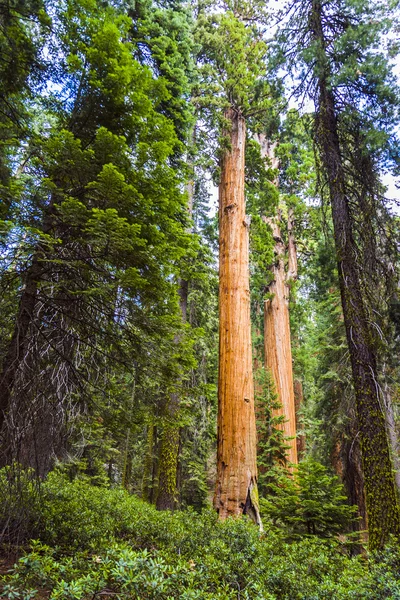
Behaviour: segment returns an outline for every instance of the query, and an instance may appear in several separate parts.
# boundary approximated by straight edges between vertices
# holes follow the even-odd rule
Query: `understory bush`
[[[301,539],[307,536],[316,536],[327,538],[341,534],[345,534],[349,531],[351,523],[357,520],[357,507],[349,505],[345,494],[343,485],[336,475],[331,475],[326,467],[311,458],[307,458],[298,464],[290,477],[287,470],[275,465],[272,477],[266,486],[268,493],[260,499],[261,509],[265,520],[268,519],[275,526],[285,532],[288,539]]]
[[[32,520],[36,540],[2,579],[1,599],[28,600],[36,598],[91,600],[97,598],[113,598],[147,600],[199,599],[206,600],[256,600],[385,599],[400,600],[400,553],[394,546],[374,557],[358,556],[349,558],[345,546],[335,539],[310,538],[288,543],[278,530],[269,529],[260,536],[258,529],[246,518],[219,522],[213,511],[207,510],[200,515],[191,510],[179,512],[157,512],[154,507],[130,495],[123,490],[95,487],[83,479],[70,482],[62,474],[52,473],[41,487],[40,503],[35,503],[36,519]]]

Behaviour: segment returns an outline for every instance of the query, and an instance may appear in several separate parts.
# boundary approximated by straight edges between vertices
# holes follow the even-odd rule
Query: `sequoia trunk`
[[[273,280],[268,288],[270,298],[264,302],[264,326],[265,364],[272,374],[281,408],[273,410],[274,416],[284,416],[285,421],[276,427],[281,428],[287,440],[287,457],[289,464],[298,464],[296,437],[296,417],[294,393],[289,310],[289,288],[287,281],[284,264],[285,250],[285,245],[282,239],[279,225],[276,220],[269,220],[275,243],[275,263],[273,267]]]
[[[219,188],[220,265],[219,282],[219,359],[217,476],[214,505],[221,518],[248,513],[260,524],[258,504],[256,455],[256,426],[255,421],[250,314],[249,265],[249,228],[245,213],[244,180],[246,127],[244,118],[232,108],[224,114],[230,125],[230,130],[225,132],[230,141],[230,148],[224,151],[221,163],[221,180]]]

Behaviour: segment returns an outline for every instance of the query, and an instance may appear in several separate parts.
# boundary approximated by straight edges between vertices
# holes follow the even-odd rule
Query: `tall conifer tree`
[[[232,2],[227,4],[227,10],[223,15],[203,16],[199,21],[199,38],[203,43],[203,81],[206,92],[203,104],[214,105],[218,110],[214,112],[221,125],[219,204],[220,293],[219,298],[220,331],[219,348],[217,477],[214,504],[221,518],[248,512],[260,523],[257,486],[256,443],[250,317],[250,303],[248,250],[248,235],[250,222],[245,213],[245,166],[246,120],[268,106],[268,90],[262,76],[265,65],[266,48],[254,23],[257,10],[256,4]]]
[[[370,547],[374,549],[383,545],[391,533],[398,535],[400,531],[400,517],[379,381],[377,349],[373,327],[372,305],[368,293],[371,282],[368,278],[368,269],[372,276],[379,263],[376,259],[376,231],[373,226],[383,210],[380,200],[376,164],[388,147],[396,103],[395,86],[383,56],[375,50],[386,22],[377,3],[310,0],[294,3],[289,27],[286,36],[295,34],[295,52],[291,39],[286,45],[290,61],[295,57],[305,66],[301,74],[303,90],[312,91],[316,106],[314,131],[323,175],[329,190],[340,288],[345,325],[352,366],[365,484]],[[362,228],[358,227],[358,211],[363,211],[368,220]]]

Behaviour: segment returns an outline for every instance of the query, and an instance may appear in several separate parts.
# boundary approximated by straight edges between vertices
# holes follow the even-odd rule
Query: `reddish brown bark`
[[[289,306],[290,282],[297,278],[297,255],[293,227],[293,209],[288,210],[288,268],[286,273],[285,265],[286,248],[281,236],[280,225],[280,216],[276,219],[264,219],[270,224],[275,242],[275,255],[276,259],[273,269],[273,280],[268,287],[270,297],[264,304],[264,337],[265,365],[271,372],[281,408],[273,410],[273,415],[279,417],[284,416],[284,422],[277,426],[282,429],[286,437],[291,438],[287,443],[288,447],[287,458],[289,463],[297,464],[296,419],[293,379]],[[275,145],[271,143],[264,134],[258,134],[256,138],[261,148],[261,155],[270,161],[272,168],[277,169],[279,165],[279,161],[275,155]],[[278,186],[277,178],[274,185]]]
[[[257,490],[256,441],[250,317],[249,261],[249,232],[245,213],[244,180],[246,127],[244,118],[232,109],[228,109],[225,116],[231,125],[230,131],[225,133],[230,137],[230,148],[224,152],[221,164],[221,179],[219,190],[220,262],[219,337],[218,425],[217,476],[214,505],[221,518],[248,512],[259,522]]]
[[[279,425],[288,441],[287,459],[290,464],[298,464],[296,440],[296,417],[294,393],[289,308],[289,288],[284,264],[285,250],[285,245],[282,239],[278,220],[269,219],[275,243],[275,263],[273,267],[273,280],[268,287],[269,298],[264,302],[264,328],[265,364],[272,374],[281,408],[272,410],[274,416],[284,416],[285,421]]]

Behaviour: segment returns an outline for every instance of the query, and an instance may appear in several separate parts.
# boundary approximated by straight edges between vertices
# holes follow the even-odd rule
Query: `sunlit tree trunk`
[[[276,219],[265,219],[271,227],[275,245],[274,249],[275,261],[272,269],[273,279],[268,288],[269,297],[264,303],[264,347],[265,365],[271,372],[279,402],[281,406],[273,411],[273,417],[284,417],[284,421],[277,425],[288,439],[287,459],[289,464],[297,464],[296,419],[296,413],[294,391],[289,308],[290,282],[297,279],[297,256],[293,224],[293,211],[290,207],[288,214],[288,246],[287,250],[281,235],[280,226],[281,222],[280,213]],[[273,169],[279,168],[279,162],[275,154],[275,144],[271,144],[265,134],[257,134],[256,139],[260,145],[262,158],[269,160]],[[288,267],[286,272],[285,265],[286,251],[288,251]],[[274,183],[278,187],[278,179]]]
[[[275,244],[275,263],[272,268],[273,280],[268,287],[269,298],[264,302],[264,332],[265,354],[265,365],[271,371],[279,401],[281,406],[273,411],[274,416],[284,416],[284,422],[276,426],[283,429],[289,447],[287,451],[288,464],[298,464],[296,437],[296,415],[294,393],[289,308],[289,289],[284,261],[286,250],[281,233],[278,219],[268,219],[271,227]]]
[[[256,433],[252,363],[249,274],[249,225],[245,212],[244,182],[246,126],[244,118],[233,109],[228,109],[225,114],[231,129],[225,132],[229,137],[230,147],[225,150],[221,162],[221,179],[219,189],[220,265],[219,300],[219,359],[217,476],[214,505],[222,519],[232,515],[249,514],[260,524],[258,504],[256,455]]]
[[[297,251],[294,230],[294,213],[293,208],[289,208],[288,213],[288,223],[287,227],[288,233],[288,263],[287,280],[289,284],[297,279],[298,275],[298,270]],[[305,435],[299,435],[299,431],[302,427],[301,419],[300,415],[304,397],[303,396],[303,387],[301,379],[294,379],[293,382],[295,411],[296,421],[295,425],[297,434],[296,440],[297,454],[298,459],[301,459],[305,452],[306,446],[306,442]]]

